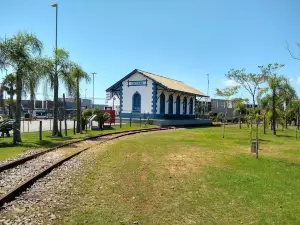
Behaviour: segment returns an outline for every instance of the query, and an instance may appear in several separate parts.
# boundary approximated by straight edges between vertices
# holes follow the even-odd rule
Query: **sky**
[[[300,0],[165,0],[60,0],[56,1],[46,0],[2,0],[0,8],[0,38],[9,37],[20,31],[26,31],[36,34],[39,39],[43,41],[44,46],[43,55],[51,56],[55,43],[55,9],[50,6],[54,3],[58,3],[58,47],[67,49],[70,53],[71,60],[81,65],[87,73],[96,72],[95,79],[95,103],[104,103],[106,89],[136,68],[182,81],[206,93],[208,88],[207,81],[207,73],[210,79],[209,96],[215,97],[215,89],[233,85],[233,82],[226,80],[225,75],[230,69],[240,69],[245,68],[247,72],[259,73],[258,66],[276,62],[285,64],[284,68],[278,72],[290,78],[292,84],[300,96],[300,61],[292,59],[286,48],[287,41],[292,51],[300,57],[300,49],[294,44],[300,42],[299,15]],[[81,97],[92,98],[93,94],[92,82],[88,84],[81,82]],[[245,90],[241,90],[236,97],[250,97]],[[37,99],[44,99],[43,91],[39,89]],[[61,85],[59,92],[60,97],[65,91]],[[6,75],[1,71],[0,78]],[[49,97],[54,96],[50,91]]]

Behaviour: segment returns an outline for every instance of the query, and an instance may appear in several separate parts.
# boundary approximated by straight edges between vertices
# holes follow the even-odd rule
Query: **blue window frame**
[[[133,95],[132,100],[132,112],[136,113],[140,113],[141,111],[141,95],[137,92]]]
[[[165,114],[165,96],[163,92],[160,96],[160,114]]]
[[[193,113],[193,98],[191,98],[189,104],[189,114],[192,115]]]
[[[176,101],[176,115],[180,115],[180,96],[177,96]]]
[[[184,97],[183,102],[183,114],[186,115],[187,113],[187,99],[188,98]]]
[[[169,95],[168,104],[168,114],[173,114],[173,95]]]

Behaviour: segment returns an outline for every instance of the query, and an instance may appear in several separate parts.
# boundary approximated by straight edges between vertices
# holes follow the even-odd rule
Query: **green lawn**
[[[224,140],[222,137],[222,127],[217,127],[190,129],[138,135],[125,138],[108,145],[101,150],[89,151],[84,159],[84,164],[80,170],[73,174],[77,177],[72,181],[75,188],[72,195],[62,193],[67,204],[56,205],[53,211],[56,215],[60,215],[63,219],[55,220],[55,224],[132,224],[135,220],[143,224],[292,224],[300,224],[300,150],[299,146],[300,140],[296,140],[294,128],[287,131],[278,131],[278,136],[273,136],[269,130],[267,135],[261,134],[260,157],[257,161],[250,151],[249,130],[245,127],[241,130],[234,126],[227,126]]]
[[[133,123],[131,128],[129,124],[123,124],[121,129],[119,125],[112,126],[112,130],[108,128],[103,131],[94,131],[88,130],[88,132],[83,131],[82,134],[73,134],[73,129],[68,130],[68,136],[60,137],[51,137],[51,132],[47,131],[43,132],[43,137],[41,142],[39,139],[39,132],[35,132],[27,133],[22,134],[22,143],[15,145],[12,142],[12,137],[9,138],[5,137],[0,137],[0,160],[4,160],[8,158],[13,157],[19,154],[27,151],[31,149],[37,149],[53,147],[58,145],[65,141],[69,141],[89,136],[103,133],[107,133],[119,131],[123,131],[133,129],[139,129],[141,124]],[[143,124],[141,128],[146,128]],[[152,127],[151,125],[146,127]],[[64,135],[64,130],[63,133]]]

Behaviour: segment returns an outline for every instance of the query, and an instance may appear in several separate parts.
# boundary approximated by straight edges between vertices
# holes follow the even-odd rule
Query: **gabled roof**
[[[116,87],[122,82],[132,75],[136,73],[139,73],[152,80],[160,85],[165,88],[171,91],[177,91],[192,94],[200,96],[207,96],[207,95],[196,89],[186,84],[181,81],[176,80],[165,77],[148,72],[142,70],[136,69],[134,70],[122,79],[112,86],[105,91],[110,91]]]

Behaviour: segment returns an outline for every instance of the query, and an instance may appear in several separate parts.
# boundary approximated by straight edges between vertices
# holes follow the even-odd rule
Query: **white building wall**
[[[132,98],[134,94],[134,93],[138,92],[141,96],[141,113],[152,113],[152,89],[153,81],[149,79],[138,73],[135,73],[127,79],[122,82],[123,88],[122,94],[123,92],[122,100],[123,98],[122,107],[122,113],[131,113],[132,111]],[[129,86],[128,88],[128,80],[130,81],[134,81],[147,80],[145,79],[149,80],[147,82],[147,86]]]

